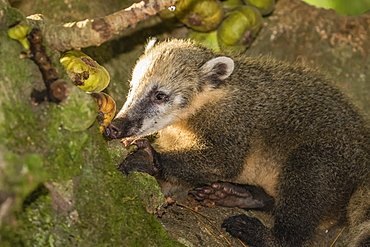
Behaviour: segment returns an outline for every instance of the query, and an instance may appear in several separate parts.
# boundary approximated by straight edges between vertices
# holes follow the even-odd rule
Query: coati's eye
[[[157,91],[156,93],[155,91],[154,98],[154,102],[158,103],[162,103],[168,101],[168,97],[169,99],[168,95],[163,92],[159,91]]]

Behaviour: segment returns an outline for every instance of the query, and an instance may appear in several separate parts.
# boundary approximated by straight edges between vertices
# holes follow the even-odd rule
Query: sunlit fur
[[[160,131],[157,142],[159,159],[157,180],[161,182],[164,192],[169,195],[180,186],[190,188],[218,181],[226,181],[259,186],[270,195],[274,197],[275,203],[272,213],[275,222],[271,229],[251,222],[249,226],[238,230],[244,233],[240,237],[249,246],[310,246],[310,241],[324,221],[345,223],[349,232],[349,247],[370,246],[370,130],[368,124],[346,97],[323,76],[315,71],[297,66],[292,66],[264,58],[253,58],[239,55],[225,58],[189,41],[172,40],[158,44],[147,49],[134,69],[128,99],[113,123],[120,132],[113,138],[145,136],[150,133]],[[151,94],[157,89],[169,95],[169,100],[160,104],[153,102]],[[216,57],[221,57],[219,62],[211,63]]]
[[[132,136],[144,136],[160,130],[178,121],[184,113],[185,115],[189,112],[188,108],[191,103],[194,109],[193,99],[199,92],[208,87],[208,85],[199,85],[201,68],[199,66],[202,60],[195,54],[189,52],[192,48],[189,41],[178,45],[184,48],[175,52],[172,47],[168,49],[164,46],[160,44],[156,46],[156,50],[154,54],[150,48],[142,57],[135,66],[130,84],[130,90],[126,102],[115,118],[127,117],[130,118],[138,118],[142,119],[142,124],[141,128],[132,133]],[[157,91],[162,91],[170,96],[169,102],[157,105],[145,100],[150,96],[149,94],[155,87]],[[173,60],[178,56],[186,56],[187,60]],[[172,67],[178,67],[178,70],[173,70]],[[209,52],[209,59],[213,55]],[[183,46],[188,45],[188,50]],[[140,110],[137,108],[140,103]],[[202,47],[198,49],[204,50]]]

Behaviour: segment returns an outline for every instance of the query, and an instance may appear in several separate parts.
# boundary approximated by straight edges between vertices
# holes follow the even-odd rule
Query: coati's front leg
[[[200,149],[178,150],[163,152],[156,152],[147,139],[143,139],[131,140],[130,139],[126,145],[133,144],[137,146],[137,151],[127,156],[123,162],[119,167],[120,170],[127,174],[133,170],[146,172],[154,176],[159,180],[165,181],[177,185],[181,185],[192,188],[217,181],[236,177],[239,169],[230,169],[229,167],[236,166],[237,160],[239,160],[240,154],[235,152],[231,156],[227,153],[223,154],[226,157],[218,157],[216,162],[213,148],[198,150]],[[219,159],[223,160],[222,165],[218,165]]]
[[[206,186],[200,187],[190,191],[189,193],[194,196],[195,199],[201,201],[207,199],[213,201],[216,205],[220,206],[229,207],[237,207],[247,209],[253,209],[266,211],[270,211],[274,204],[274,199],[269,195],[261,188],[257,186],[238,184],[227,182],[216,182]]]

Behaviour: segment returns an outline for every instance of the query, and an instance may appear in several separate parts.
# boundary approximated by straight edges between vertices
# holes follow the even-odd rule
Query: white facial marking
[[[127,97],[126,101],[121,109],[118,113],[116,117],[117,118],[125,116],[130,106],[134,104],[135,100],[137,100],[138,97],[137,92],[141,82],[144,76],[146,71],[147,71],[151,61],[146,58],[142,58],[144,59],[139,60],[133,71],[132,80],[131,78],[130,85],[130,90]]]
[[[181,120],[179,116],[181,112],[179,105],[182,101],[181,97],[175,97],[172,102],[161,104],[155,104],[155,116],[146,118],[144,117],[141,128],[138,130],[138,134],[141,136],[150,134],[161,130],[166,127],[175,123],[180,120]]]
[[[171,114],[161,118],[155,119],[148,118],[144,119],[142,126],[138,132],[141,135],[139,136],[144,136],[159,131],[164,128],[171,124],[175,118],[174,114]]]
[[[139,84],[143,77],[144,77],[145,73],[148,69],[152,61],[148,58],[144,58],[140,60],[139,60],[135,67],[133,71],[132,78],[131,83],[130,81],[130,86],[133,87],[138,84]]]

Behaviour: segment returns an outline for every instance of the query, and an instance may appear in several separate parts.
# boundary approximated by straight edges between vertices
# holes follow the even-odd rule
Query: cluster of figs
[[[160,12],[160,16],[164,18],[176,17],[180,21],[190,28],[189,38],[197,41],[217,51],[242,52],[248,47],[262,26],[262,18],[270,14],[275,7],[276,0],[187,0],[180,0],[176,5],[175,10],[165,10]]]
[[[82,52],[77,50],[70,50],[62,54],[60,58],[60,62],[63,66],[74,84],[75,85],[92,96],[98,105],[98,116],[97,118],[100,126],[100,131],[103,132],[104,128],[108,125],[115,115],[116,109],[116,103],[107,93],[102,92],[109,84],[110,80],[110,76],[107,70],[90,57]],[[26,54],[30,54],[30,44],[27,37],[30,31],[29,26],[24,22],[19,21],[9,27],[8,32],[8,36],[13,39],[18,40],[24,48]]]
[[[60,63],[62,64],[73,83],[78,87],[92,96],[98,105],[98,119],[100,131],[103,132],[105,128],[111,121],[114,118],[116,110],[116,103],[112,97],[102,91],[110,84],[110,76],[107,70],[86,54],[77,50],[71,50],[63,53],[60,58]]]

